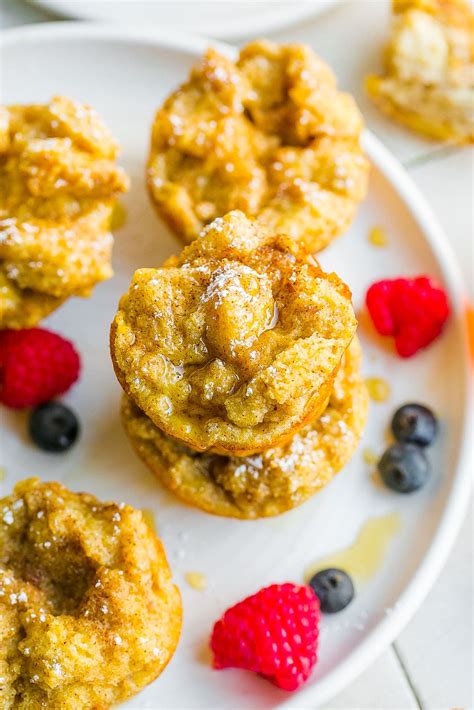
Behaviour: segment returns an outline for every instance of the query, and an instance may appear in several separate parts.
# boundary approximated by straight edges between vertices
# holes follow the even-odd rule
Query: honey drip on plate
[[[4,480],[6,478],[7,472],[6,468],[5,468],[2,466],[0,466],[0,482]]]
[[[323,569],[333,567],[342,569],[358,581],[366,582],[374,575],[382,563],[391,541],[395,534],[400,530],[401,524],[400,516],[396,511],[385,516],[378,517],[368,520],[361,528],[355,541],[350,547],[318,560],[306,569],[304,577],[307,583],[315,573]]]
[[[141,510],[144,519],[147,524],[152,531],[156,534],[156,523],[154,513],[151,509],[146,508]]]
[[[370,465],[376,465],[378,462],[380,458],[379,454],[372,449],[370,448],[365,448],[362,453],[364,462]]]
[[[114,205],[111,220],[111,231],[116,231],[120,229],[125,223],[127,219],[127,212],[125,207],[122,203],[118,202]]]
[[[377,247],[386,247],[388,244],[388,240],[386,232],[384,228],[378,226],[374,226],[370,231],[368,236],[369,242],[373,245]]]
[[[207,579],[205,575],[199,572],[188,572],[185,574],[185,578],[188,584],[194,589],[198,591],[204,591],[207,586]]]
[[[390,386],[388,382],[382,378],[376,377],[371,377],[364,380],[371,400],[377,402],[383,402],[387,400],[390,396],[391,390]]]

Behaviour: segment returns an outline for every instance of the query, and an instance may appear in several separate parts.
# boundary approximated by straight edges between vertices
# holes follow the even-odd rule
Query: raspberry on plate
[[[80,359],[72,343],[52,331],[36,328],[21,330],[8,330],[0,331],[0,402],[9,407],[19,409],[38,405],[66,392],[79,377],[80,367]]]
[[[263,675],[283,690],[294,691],[307,680],[316,662],[319,629],[320,609],[319,601],[310,587],[286,583],[271,585],[248,597],[226,611],[220,620],[215,623],[211,638],[211,647],[214,654],[214,668],[219,669],[231,667],[246,669]]]
[[[445,292],[426,276],[411,278],[384,279],[371,285],[366,294],[366,304],[371,318],[378,333],[385,336],[393,336],[398,354],[405,358],[411,357],[419,350],[426,347],[440,335],[450,312],[450,308]]]

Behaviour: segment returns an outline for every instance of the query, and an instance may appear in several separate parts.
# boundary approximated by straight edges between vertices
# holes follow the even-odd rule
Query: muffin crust
[[[57,483],[42,483],[37,479],[29,479],[18,484],[13,493],[0,501],[0,691],[0,706],[5,710],[51,708],[66,710],[102,710],[133,695],[159,675],[174,653],[181,629],[181,603],[178,590],[173,584],[163,548],[138,511],[124,504],[102,503],[91,495],[71,492]]]
[[[326,410],[319,418],[296,434],[292,440],[283,446],[269,449],[258,455],[244,458],[199,454],[167,437],[152,422],[130,399],[124,396],[122,403],[122,422],[131,443],[139,456],[163,485],[169,489],[185,502],[216,515],[248,519],[277,515],[302,503],[321,489],[347,464],[356,449],[364,427],[368,403],[367,392],[360,373],[360,345],[355,338],[343,358]]]
[[[148,172],[149,192],[159,214],[186,244],[196,238],[204,225],[236,208],[275,231],[287,234],[313,251],[319,250],[347,229],[366,191],[368,164],[359,143],[363,120],[351,96],[337,90],[334,74],[308,47],[301,45],[281,45],[258,40],[245,47],[235,63],[211,48],[193,69],[187,82],[171,95],[157,112],[153,126]]]
[[[117,377],[124,390],[158,427],[171,436],[197,450],[247,456],[286,440],[307,422],[319,415],[326,405],[341,359],[355,332],[356,324],[349,288],[335,275],[323,272],[315,260],[293,241],[285,237],[273,235],[259,225],[254,225],[240,212],[232,212],[208,225],[199,239],[184,249],[180,256],[169,259],[161,269],[140,269],[135,274],[128,292],[123,296],[111,329],[111,352]]]
[[[64,97],[55,97],[46,105],[17,105],[0,108],[0,325],[2,329],[32,327],[71,296],[87,296],[95,284],[113,275],[110,260],[113,240],[110,227],[117,195],[128,188],[128,176],[114,163],[119,147],[94,109]]]

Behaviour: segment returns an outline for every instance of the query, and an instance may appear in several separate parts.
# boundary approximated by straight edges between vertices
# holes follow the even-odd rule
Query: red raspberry
[[[289,691],[297,689],[308,678],[317,659],[318,626],[320,617],[318,600],[310,587],[286,583],[281,585],[271,585],[248,597],[226,611],[221,619],[215,624],[211,638],[211,647],[214,654],[214,667],[218,669],[229,667],[241,668],[260,673],[281,688]]]
[[[450,312],[446,293],[427,277],[420,276],[413,279],[401,278],[376,282],[368,290],[366,296],[366,304],[376,330],[382,335],[394,336],[396,350],[401,357],[411,357],[419,350],[426,347],[440,335]]]
[[[72,344],[55,333],[37,328],[32,329],[0,331],[0,402],[9,407],[19,409],[44,403],[67,391],[78,378],[80,369],[80,359]]]

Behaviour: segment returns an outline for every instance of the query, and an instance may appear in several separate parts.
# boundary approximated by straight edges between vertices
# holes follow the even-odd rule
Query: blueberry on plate
[[[394,435],[398,442],[417,444],[424,447],[432,444],[436,437],[438,429],[438,423],[436,418],[430,409],[423,405],[415,403],[409,403],[400,407],[395,413],[392,420],[391,427]]]
[[[40,448],[49,452],[61,452],[65,451],[71,447],[77,439],[80,429],[78,419],[72,410],[68,407],[60,403],[52,401],[41,405],[34,409],[30,417],[29,424],[29,433],[34,443]]]
[[[379,461],[377,466],[380,474],[385,484],[393,490],[402,493],[410,493],[422,487],[427,481],[430,471],[430,467],[429,462],[424,452],[419,446],[409,443],[395,443],[387,449]]]
[[[354,597],[354,586],[350,577],[345,571],[335,568],[329,568],[320,571],[313,576],[309,582],[309,584],[318,598],[320,603],[320,608],[323,613],[335,613],[340,611],[347,607]]]

